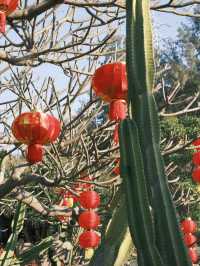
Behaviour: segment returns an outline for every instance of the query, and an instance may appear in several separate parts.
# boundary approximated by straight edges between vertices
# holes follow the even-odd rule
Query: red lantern
[[[94,231],[86,231],[84,232],[80,235],[79,240],[80,247],[85,249],[88,248],[94,248],[98,246],[100,242],[100,236]]]
[[[80,196],[79,201],[83,208],[90,209],[94,209],[98,207],[100,203],[100,197],[98,193],[94,191],[85,191],[80,194]]]
[[[93,229],[99,226],[100,222],[100,218],[98,214],[95,212],[91,210],[87,211],[83,211],[85,212],[81,213],[78,220],[80,227],[82,227],[86,229]]]
[[[197,228],[197,224],[190,218],[188,218],[184,220],[181,222],[181,227],[182,231],[186,234],[189,233],[193,233],[195,232]]]
[[[192,173],[192,175],[193,181],[198,182],[200,182],[200,167],[198,167],[194,169]]]
[[[16,10],[16,9],[18,5],[18,0],[0,0],[0,32],[3,33],[5,32],[6,16],[7,16]]]
[[[26,112],[18,116],[14,121],[12,125],[12,132],[16,139],[21,142],[29,145],[27,155],[27,160],[32,163],[41,161],[42,159],[43,151],[42,147],[37,145],[32,144],[39,144],[43,145],[52,142],[56,140],[60,133],[60,122],[54,117],[50,115],[40,112]]]
[[[27,151],[26,157],[27,161],[31,163],[32,164],[38,163],[38,162],[42,161],[43,156],[44,152],[42,145],[38,144],[31,144],[33,145],[29,145]]]
[[[41,144],[43,145],[52,142],[59,136],[60,130],[60,123],[57,119],[50,115],[40,112],[27,112],[18,116],[14,121],[12,125],[12,132],[16,139],[23,143],[28,144]]]
[[[92,79],[92,86],[97,95],[101,97],[105,101],[110,103],[110,107],[109,116],[110,120],[118,121],[125,119],[127,111],[127,94],[128,90],[127,81],[126,67],[125,63],[116,62],[114,63],[107,64],[98,68],[95,72]],[[119,141],[118,138],[118,129],[115,128],[114,137],[114,141],[116,145]]]
[[[195,146],[199,146],[198,148],[194,147],[196,148],[196,151],[200,151],[200,142],[200,138],[199,138],[192,142],[192,145]]]
[[[109,102],[110,102],[121,99],[126,100],[127,98],[127,94],[128,90],[127,83],[126,66],[125,63],[117,62],[114,63],[106,64],[98,68],[95,72],[92,79],[92,86],[97,95],[101,97],[104,101]]]
[[[193,154],[192,160],[193,164],[198,165],[200,165],[200,152],[197,152]]]
[[[185,245],[189,247],[196,243],[197,240],[196,235],[195,237],[192,233],[188,233],[184,235],[184,241]]]
[[[192,247],[188,249],[189,255],[191,259],[192,263],[194,263],[194,264],[198,262],[199,259],[198,256],[196,248]]]
[[[49,118],[49,124],[50,122],[49,129],[49,142],[54,142],[58,137],[60,135],[61,127],[60,123],[55,117],[48,114],[47,113],[47,117]]]
[[[112,121],[120,121],[126,118],[127,110],[127,104],[125,100],[115,100],[110,103],[109,119]]]

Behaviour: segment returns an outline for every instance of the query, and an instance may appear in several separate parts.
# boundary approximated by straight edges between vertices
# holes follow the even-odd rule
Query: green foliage
[[[14,251],[16,247],[18,239],[18,237],[20,233],[23,228],[24,220],[25,216],[25,212],[26,208],[24,204],[20,203],[19,203],[17,207],[16,212],[11,225],[12,232],[10,236],[6,245],[5,252],[4,251],[0,257],[1,265],[2,266],[8,266],[12,265],[12,262],[14,258]]]
[[[53,236],[52,238],[51,236],[44,239],[39,243],[35,245],[31,248],[22,253],[18,258],[17,258],[20,263],[21,266],[24,265],[24,266],[26,265],[33,260],[38,258],[38,257],[42,255],[42,253],[46,251],[46,250],[50,248],[53,243]]]
[[[161,139],[173,140],[174,142],[177,141],[186,139],[188,140],[192,140],[198,137],[199,136],[200,128],[200,118],[195,116],[184,116],[182,117],[171,117],[162,119],[160,124],[161,126]]]
[[[2,161],[2,160],[7,153],[5,150],[0,150],[0,165]]]
[[[182,139],[185,135],[186,137],[186,129],[181,122],[177,117],[170,117],[162,120],[160,126],[161,124],[161,139],[165,139],[166,138],[168,140],[173,138],[173,141],[176,141]]]

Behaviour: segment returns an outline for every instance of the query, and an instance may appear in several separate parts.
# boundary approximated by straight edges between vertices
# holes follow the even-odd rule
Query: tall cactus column
[[[128,85],[129,114],[132,119],[125,119],[120,126],[121,174],[124,180],[125,190],[127,197],[129,227],[135,244],[138,251],[138,262],[139,266],[155,266],[159,265],[172,266],[186,266],[191,265],[191,263],[184,245],[176,216],[176,213],[170,193],[164,171],[164,165],[160,150],[160,133],[158,117],[156,106],[152,92],[154,77],[154,69],[151,28],[149,0],[127,0],[127,63]]]

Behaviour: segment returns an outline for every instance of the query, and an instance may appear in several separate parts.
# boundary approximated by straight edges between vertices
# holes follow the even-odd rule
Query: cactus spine
[[[128,85],[128,97],[130,109],[130,117],[134,117],[134,120],[127,119],[121,123],[120,130],[121,173],[126,189],[128,208],[129,227],[138,251],[138,262],[139,266],[153,265],[178,266],[186,266],[191,265],[187,252],[182,239],[175,211],[164,171],[164,166],[159,146],[160,138],[160,134],[159,124],[155,101],[152,93],[154,76],[154,71],[152,41],[149,0],[127,0],[127,63]],[[151,203],[152,213],[150,214],[149,207]]]

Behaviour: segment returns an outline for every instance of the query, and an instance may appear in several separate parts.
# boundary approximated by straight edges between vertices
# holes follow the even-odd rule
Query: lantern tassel
[[[6,18],[6,16],[5,12],[0,11],[0,31],[1,33],[5,33]]]
[[[126,118],[127,112],[127,102],[125,100],[119,99],[117,100],[113,100],[110,104],[109,115],[109,119],[112,121],[120,121]]]
[[[42,145],[38,144],[31,144],[33,145],[28,145],[27,151],[26,158],[29,163],[34,164],[42,161],[44,153],[44,150]]]

